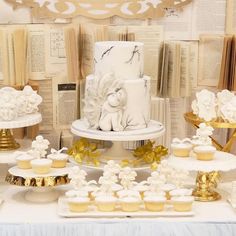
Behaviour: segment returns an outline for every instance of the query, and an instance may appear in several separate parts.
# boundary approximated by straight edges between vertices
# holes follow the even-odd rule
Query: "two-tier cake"
[[[94,61],[95,70],[93,75],[89,75],[86,79],[85,97],[84,104],[84,115],[88,122],[91,129],[96,129],[106,131],[115,131],[134,130],[146,128],[150,120],[150,78],[143,75],[144,64],[143,47],[143,43],[135,42],[113,41],[95,42]]]

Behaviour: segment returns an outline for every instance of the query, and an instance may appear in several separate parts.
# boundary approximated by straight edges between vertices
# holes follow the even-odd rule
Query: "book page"
[[[53,116],[54,122],[54,128],[57,129],[70,129],[72,122],[78,118],[78,84],[76,83],[58,83],[58,82],[54,77],[53,79],[53,92],[54,108],[53,106],[54,114],[54,118]]]
[[[161,56],[161,49],[163,45],[163,27],[161,26],[127,26],[128,28],[128,34],[133,34],[134,36],[134,41],[143,42],[144,44],[144,74],[150,76],[151,78],[151,95],[155,96],[157,94],[158,84],[157,86],[158,81],[159,73],[161,73],[157,65],[159,60]]]
[[[57,25],[47,25],[46,32],[46,39],[45,43],[46,47],[45,53],[46,63],[45,67],[46,71],[46,77],[56,76],[54,75],[60,74],[60,77],[66,77],[67,73],[67,63],[65,47],[65,39],[63,26]]]
[[[210,35],[202,35],[201,37],[200,35],[199,48],[199,62],[198,81],[198,85],[203,86],[217,86],[220,78],[220,73],[222,54],[223,50],[224,36]]]
[[[39,111],[42,115],[42,121],[39,126],[41,132],[42,131],[49,131],[53,130],[53,115],[54,117],[53,110],[53,84],[51,79],[44,79],[42,80],[36,80],[38,81],[33,80],[29,80],[29,85],[37,85],[38,87],[38,93],[43,99],[43,101],[41,105],[40,103],[39,110]]]
[[[182,97],[186,97],[191,95],[191,88],[190,75],[189,77],[190,72],[190,68],[189,64],[190,60],[190,44],[187,42],[181,42],[180,45],[180,96]]]
[[[190,44],[190,50],[189,67],[190,67],[189,72],[189,78],[191,83],[191,87],[194,91],[197,87],[198,73],[198,60],[199,56],[198,53],[199,49],[198,45],[198,41],[191,41]]]
[[[155,24],[162,25],[164,28],[164,36],[165,40],[188,40],[192,38],[192,19],[193,3],[190,3],[182,9],[165,8],[166,13],[164,17],[156,20],[154,19],[151,20],[151,24]]]
[[[227,0],[195,0],[197,1],[193,1],[193,11],[192,16],[193,14],[192,27],[192,38],[194,39],[198,39],[200,34],[224,34],[225,30],[226,7],[226,2]]]
[[[7,41],[7,29],[3,27],[1,27],[0,30],[0,80],[2,83],[3,84],[8,85],[9,83],[9,76],[8,63],[9,57],[8,59]]]
[[[229,34],[235,34],[236,32],[236,1],[234,0],[227,0],[227,4],[226,17],[226,33]]]
[[[46,79],[45,74],[45,53],[46,49],[45,40],[46,28],[44,25],[40,25],[34,24],[36,25],[27,25],[28,33],[28,73],[29,79],[34,80],[41,80]]]

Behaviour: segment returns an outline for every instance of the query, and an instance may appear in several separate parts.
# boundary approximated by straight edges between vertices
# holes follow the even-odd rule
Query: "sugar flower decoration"
[[[106,164],[103,169],[105,173],[106,172],[109,172],[114,174],[118,174],[119,173],[121,168],[120,165],[115,163],[115,161],[111,160],[107,162],[107,166]]]
[[[73,185],[74,189],[77,189],[78,190],[82,188],[87,185],[87,183],[86,179],[87,173],[83,170],[82,170],[77,166],[73,166],[75,167],[72,167],[70,172],[67,177],[71,179],[70,183]]]
[[[138,174],[129,167],[124,167],[126,168],[123,168],[119,174],[119,178],[122,180],[120,182],[124,189],[130,189],[132,188],[134,183],[133,182],[135,179],[137,175]]]

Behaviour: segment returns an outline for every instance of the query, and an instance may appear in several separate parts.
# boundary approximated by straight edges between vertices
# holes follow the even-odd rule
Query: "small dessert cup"
[[[69,198],[68,200],[69,210],[72,212],[84,212],[88,211],[88,207],[90,203],[90,199],[86,197],[76,197],[74,198]]]
[[[194,199],[194,197],[190,196],[182,196],[180,197],[174,197],[171,199],[173,204],[174,210],[178,212],[185,212],[190,211],[192,210],[192,206]]]
[[[190,156],[190,152],[192,149],[193,145],[191,143],[187,143],[188,142],[184,143],[172,143],[171,146],[172,151],[173,155],[177,157],[181,157],[185,158]]]
[[[180,188],[178,189],[176,189],[169,192],[171,199],[174,197],[185,196],[191,196],[192,194],[193,189],[192,191],[192,189]]]
[[[149,197],[145,197],[144,200],[146,210],[151,211],[157,212],[165,210],[164,209],[164,205],[166,201],[166,197],[160,196],[147,196]]]
[[[50,154],[46,157],[51,160],[52,160],[52,167],[55,168],[64,168],[66,166],[68,158],[68,155],[64,153],[55,153]]]
[[[31,163],[31,161],[35,159],[34,157],[28,154],[26,154],[22,155],[24,154],[21,155],[17,157],[16,158],[18,168],[23,169],[30,169],[32,168]]]
[[[127,212],[134,212],[139,211],[141,202],[140,198],[132,197],[124,197],[124,198],[119,199],[121,207],[122,211]]]
[[[198,160],[205,161],[209,161],[214,159],[214,155],[216,151],[216,148],[213,146],[198,146],[194,148],[194,153],[195,151]]]
[[[95,202],[98,210],[104,212],[110,212],[115,210],[116,202],[117,202],[117,198],[113,196],[99,196],[95,198]]]
[[[30,162],[33,170],[35,172],[33,173],[40,174],[46,174],[50,172],[50,169],[52,164],[52,160],[46,159],[35,159]]]

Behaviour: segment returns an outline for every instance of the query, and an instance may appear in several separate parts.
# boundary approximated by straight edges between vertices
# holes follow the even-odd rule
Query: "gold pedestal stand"
[[[18,149],[20,146],[15,140],[12,134],[10,129],[1,129],[0,132],[0,151],[8,151]]]
[[[193,192],[193,196],[194,196],[196,201],[200,201],[204,202],[213,201],[219,200],[221,198],[220,194],[213,190],[217,187],[217,183],[219,179],[219,173],[215,171],[211,172],[203,172],[199,171],[197,175],[196,182],[196,187]]]
[[[207,122],[195,115],[191,112],[187,113],[185,113],[184,116],[185,120],[191,124],[196,128],[199,128],[199,124],[202,123],[209,125],[214,128],[227,129],[234,129],[233,133],[232,134],[227,143],[223,146],[217,142],[214,138],[211,137],[212,141],[212,142],[217,149],[217,150],[225,152],[230,152],[232,145],[234,142],[236,138],[236,123],[232,123],[226,122],[219,118],[218,118],[215,120]]]

